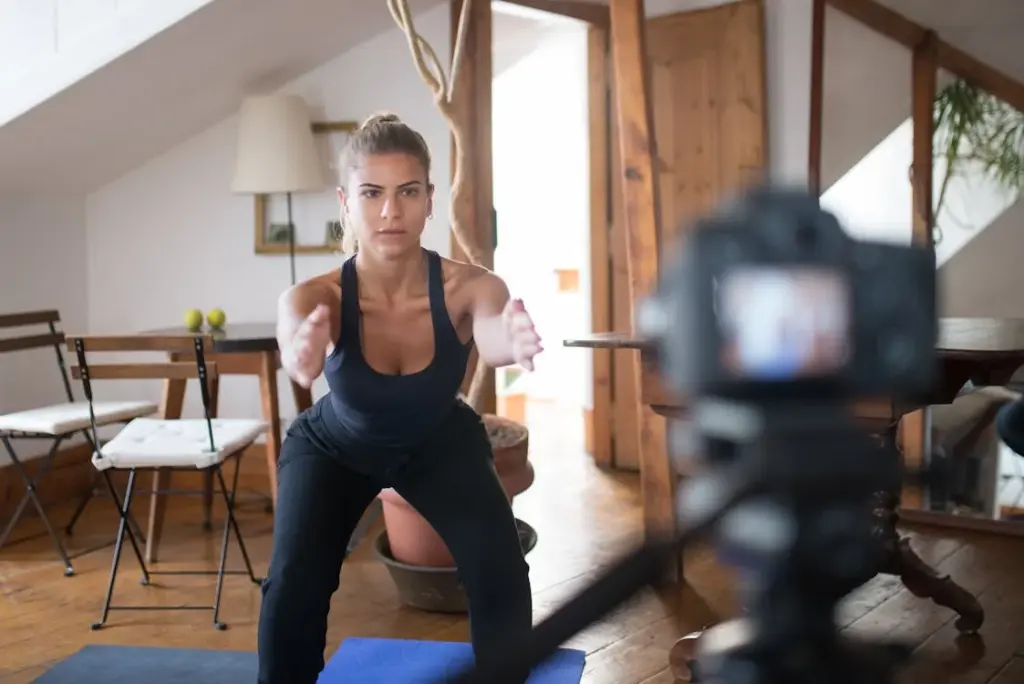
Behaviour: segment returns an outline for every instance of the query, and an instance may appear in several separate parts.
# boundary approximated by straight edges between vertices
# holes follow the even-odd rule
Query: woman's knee
[[[529,566],[524,556],[518,533],[513,529],[510,533],[504,529],[505,525],[474,525],[474,532],[462,531],[456,544],[452,550],[464,584],[499,588],[499,594],[518,593],[524,590],[529,591]]]

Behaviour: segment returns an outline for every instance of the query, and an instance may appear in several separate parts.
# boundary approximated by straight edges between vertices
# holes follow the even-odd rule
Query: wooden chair
[[[219,378],[216,363],[207,363],[205,356],[213,346],[209,335],[183,336],[129,335],[125,336],[67,336],[67,346],[76,353],[78,365],[72,368],[73,376],[81,381],[89,405],[93,407],[93,382],[102,379],[146,379],[179,380],[193,378],[198,380],[204,413],[201,419],[173,419],[139,418],[133,420],[93,455],[92,463],[102,474],[116,502],[117,496],[111,477],[111,471],[128,471],[128,479],[123,502],[117,502],[120,518],[102,617],[92,628],[99,629],[105,624],[111,610],[183,610],[210,609],[215,629],[227,629],[218,618],[224,575],[245,573],[254,584],[262,584],[255,575],[234,513],[240,455],[267,429],[263,420],[211,418],[211,396],[209,383]],[[137,470],[204,470],[214,474],[226,507],[226,512],[218,568],[214,570],[153,571],[147,567],[139,542],[128,521]],[[151,575],[217,575],[213,604],[206,606],[116,606],[111,604],[123,542],[126,534],[142,572],[142,584],[147,586]],[[158,352],[183,354],[190,351],[194,354],[194,361],[88,364],[87,354],[93,352]],[[226,570],[227,551],[232,530],[246,566],[244,571]],[[222,470],[223,463],[236,456],[233,482],[229,491]],[[94,438],[97,425],[92,423]]]
[[[0,549],[7,543],[10,535],[31,502],[43,523],[56,551],[64,563],[66,577],[74,574],[71,559],[57,534],[38,496],[39,485],[50,469],[61,446],[78,433],[91,443],[94,437],[89,428],[94,422],[97,427],[122,424],[138,417],[154,414],[158,409],[157,404],[145,401],[83,402],[75,400],[61,347],[65,336],[58,328],[60,317],[58,311],[34,311],[0,315],[0,330],[46,325],[47,333],[20,333],[14,337],[0,338],[0,354],[53,347],[66,396],[66,402],[0,415],[0,440],[25,488],[25,492],[0,536]],[[51,446],[33,475],[29,475],[12,444],[13,439],[31,440],[34,444],[41,440],[51,440]]]

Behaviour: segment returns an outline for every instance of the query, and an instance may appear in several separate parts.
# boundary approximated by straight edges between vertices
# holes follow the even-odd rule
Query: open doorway
[[[526,373],[515,367],[497,370],[498,413],[529,424],[531,413],[557,411],[568,419],[565,428],[583,435],[584,417],[592,398],[592,371],[590,355],[562,347],[562,340],[590,329],[590,194],[588,86],[588,26],[581,21],[502,2],[493,2],[494,77],[492,96],[493,165],[497,239],[494,263],[496,272],[505,279],[514,295],[523,299],[545,341],[545,351],[537,359],[534,373]]]

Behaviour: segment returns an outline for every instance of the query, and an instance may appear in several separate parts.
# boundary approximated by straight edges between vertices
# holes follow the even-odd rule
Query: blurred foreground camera
[[[926,394],[935,382],[937,365],[935,346],[937,334],[934,251],[925,248],[859,241],[848,235],[833,215],[820,209],[817,198],[803,192],[758,190],[717,214],[698,221],[688,232],[676,260],[666,264],[657,294],[643,306],[640,324],[645,333],[658,338],[662,371],[670,387],[684,396],[715,396],[753,402],[883,396],[911,398]]]

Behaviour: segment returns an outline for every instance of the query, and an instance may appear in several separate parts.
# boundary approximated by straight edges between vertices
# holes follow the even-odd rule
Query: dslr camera
[[[821,209],[817,198],[801,191],[756,190],[715,215],[698,220],[688,232],[678,258],[665,267],[658,292],[642,309],[640,327],[657,338],[661,371],[670,388],[687,397],[716,397],[752,403],[885,397],[913,399],[928,395],[937,376],[936,260],[932,249],[858,240],[846,233],[834,215]]]

